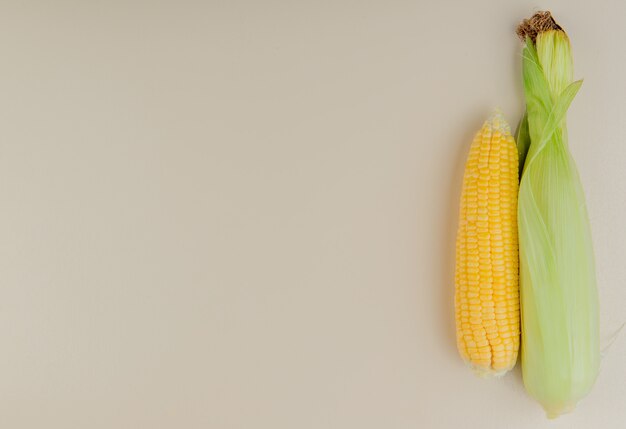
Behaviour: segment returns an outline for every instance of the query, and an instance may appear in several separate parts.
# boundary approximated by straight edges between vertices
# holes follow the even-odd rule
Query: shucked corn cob
[[[455,298],[457,345],[461,355],[479,375],[502,375],[515,365],[519,347],[520,322],[519,317],[517,213],[518,173],[518,152],[508,125],[500,112],[495,112],[476,135],[471,145],[464,175],[456,249]]]

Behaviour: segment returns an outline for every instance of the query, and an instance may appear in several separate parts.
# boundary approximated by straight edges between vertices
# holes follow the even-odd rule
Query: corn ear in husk
[[[569,38],[547,12],[537,14],[520,25],[518,33],[525,41],[523,52],[523,77],[530,145],[524,162],[520,185],[518,209],[522,335],[521,359],[524,383],[528,393],[541,403],[550,419],[572,410],[580,399],[587,395],[594,383],[598,373],[600,356],[599,343],[599,313],[592,242],[584,194],[575,163],[569,151],[565,117],[569,106],[583,81],[572,82],[573,69]]]

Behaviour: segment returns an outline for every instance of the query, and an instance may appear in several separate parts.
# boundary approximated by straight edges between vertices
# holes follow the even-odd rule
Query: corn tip
[[[502,134],[507,135],[511,133],[509,124],[506,121],[502,112],[498,107],[492,113],[483,126],[486,127],[492,131],[498,131]]]

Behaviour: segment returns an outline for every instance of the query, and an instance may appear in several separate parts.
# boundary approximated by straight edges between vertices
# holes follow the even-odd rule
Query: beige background
[[[569,113],[571,146],[586,188],[596,247],[604,345],[626,318],[625,226],[626,200],[626,52],[623,47],[626,6],[620,1],[606,1],[583,7],[569,1],[304,1],[112,2],[56,1],[0,3],[1,76],[0,85],[0,422],[1,428],[227,428],[590,428],[624,428],[626,416],[626,338],[619,336],[605,357],[596,387],[573,414],[549,423],[538,405],[525,395],[518,370],[499,381],[478,380],[462,363],[454,347],[453,294],[454,239],[463,162],[472,136],[493,107],[500,106],[515,127],[522,110],[520,47],[513,31],[517,22],[537,9],[551,9],[572,37],[578,76],[586,80]]]

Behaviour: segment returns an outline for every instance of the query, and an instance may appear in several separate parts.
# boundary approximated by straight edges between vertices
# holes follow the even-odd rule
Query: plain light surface
[[[0,23],[2,55],[0,150],[0,428],[177,428],[254,429],[329,428],[623,428],[626,417],[626,337],[619,335],[604,358],[597,385],[575,412],[551,423],[524,391],[519,369],[495,382],[476,378],[463,364],[455,348],[453,309],[454,242],[463,165],[473,135],[493,108],[499,105],[514,128],[523,110],[519,43],[513,32],[518,21],[537,10],[550,9],[572,37],[576,75],[586,80],[569,113],[570,144],[587,193],[597,258],[603,346],[626,319],[626,227],[626,51],[623,44],[626,7],[622,1],[603,1],[584,7],[569,1],[313,1],[105,2],[58,1],[3,2]]]

